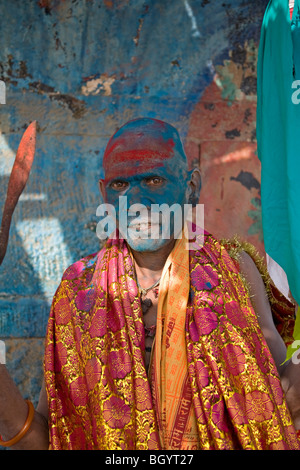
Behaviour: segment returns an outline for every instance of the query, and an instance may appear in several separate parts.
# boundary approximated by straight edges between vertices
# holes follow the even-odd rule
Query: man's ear
[[[189,196],[189,200],[188,202],[194,206],[199,202],[199,200],[201,189],[201,173],[199,168],[194,168],[191,173],[191,177],[189,183],[190,192]]]

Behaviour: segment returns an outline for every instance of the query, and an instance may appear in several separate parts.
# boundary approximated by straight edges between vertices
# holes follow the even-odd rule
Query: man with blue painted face
[[[278,295],[265,274],[263,279],[251,257],[253,250],[246,244],[236,242],[221,242],[208,233],[196,232],[196,243],[191,244],[190,236],[184,219],[178,232],[175,215],[170,217],[169,236],[162,233],[163,218],[156,218],[156,227],[150,216],[152,209],[177,207],[182,215],[185,204],[197,205],[201,184],[199,170],[190,170],[178,132],[174,127],[162,121],[146,118],[132,121],[121,127],[109,141],[103,159],[104,179],[100,181],[100,189],[105,203],[115,209],[117,227],[99,252],[83,258],[66,270],[53,300],[47,331],[45,358],[45,384],[31,429],[19,444],[19,448],[31,448],[33,437],[38,448],[45,448],[45,429],[38,420],[43,414],[49,422],[49,449],[170,450],[223,449],[300,449],[296,429],[300,429],[299,414],[299,375],[297,367],[291,362],[283,364],[286,354],[285,341],[293,318],[293,305],[287,304],[280,319],[276,299]],[[8,440],[16,427],[6,428],[0,424],[0,429]],[[273,315],[286,335],[282,338],[274,324]],[[137,218],[134,208],[145,209]]]

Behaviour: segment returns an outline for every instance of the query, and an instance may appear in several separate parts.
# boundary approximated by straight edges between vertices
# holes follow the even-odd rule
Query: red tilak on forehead
[[[109,143],[105,152],[103,160],[103,165],[106,177],[105,180],[120,176],[120,171],[124,172],[123,176],[127,175],[130,176],[135,174],[135,172],[148,171],[160,166],[164,166],[164,160],[174,157],[174,142],[171,138],[164,140],[159,134],[155,135],[140,133],[134,133],[130,132],[119,136],[114,142],[113,138]]]
[[[113,178],[131,176],[151,171],[159,167],[165,167],[173,158],[186,165],[186,156],[177,130],[171,125],[162,121],[150,118],[138,118],[125,124],[112,136],[106,148],[103,159],[103,164],[105,175],[105,180],[107,181]]]
[[[104,165],[105,175],[105,180],[110,180],[119,177],[133,176],[134,175],[140,173],[148,172],[164,166],[164,161],[172,157],[171,153],[167,153],[162,150],[158,151],[152,150],[141,150],[137,149],[135,150],[131,150],[116,152],[110,155],[109,159],[107,159]]]

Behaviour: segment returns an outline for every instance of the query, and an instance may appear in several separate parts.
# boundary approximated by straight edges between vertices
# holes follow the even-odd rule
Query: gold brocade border
[[[243,251],[247,253],[251,257],[255,264],[263,280],[270,303],[274,303],[277,302],[272,293],[271,287],[272,281],[268,272],[265,260],[259,253],[257,249],[250,243],[246,241],[241,239],[236,235],[229,239],[221,239],[220,243],[224,245],[230,256],[238,263],[240,259],[240,253]],[[249,294],[250,290],[246,280],[240,272],[240,275]]]
[[[253,245],[235,235],[235,236],[229,239],[222,239],[220,243],[224,246],[235,263],[239,264],[240,258],[240,253],[243,251],[249,255],[255,264],[261,276],[265,286],[267,296],[271,307],[274,323],[286,345],[287,346],[294,341],[294,332],[296,313],[296,302],[292,298],[286,299],[282,293],[277,289],[268,272],[266,262]],[[251,299],[250,290],[247,281],[240,271],[239,273],[242,281]]]

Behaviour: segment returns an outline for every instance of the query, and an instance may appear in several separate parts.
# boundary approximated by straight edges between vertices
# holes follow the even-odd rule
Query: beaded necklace
[[[153,304],[151,299],[147,297],[143,299],[147,294],[149,292],[152,290],[154,294],[155,298],[158,298],[159,287],[160,279],[153,284],[153,285],[147,288],[141,288],[136,275],[137,284],[141,300],[141,304],[143,315],[145,315]],[[156,330],[156,324],[154,324],[149,327],[147,327],[144,322],[145,336],[153,338],[155,336]],[[151,348],[146,347],[146,351],[150,352]]]
[[[138,290],[141,301],[142,312],[144,316],[153,304],[151,299],[147,297],[143,299],[143,297],[147,295],[148,292],[152,290],[154,294],[155,298],[158,298],[159,290],[159,286],[161,278],[158,279],[154,284],[147,288],[142,288],[139,283],[137,276],[135,265],[135,261],[133,256],[131,252],[130,253],[132,258]],[[155,338],[156,330],[156,324],[154,324],[149,327],[146,326],[144,321],[144,325],[145,337]],[[151,347],[146,346],[145,349],[146,352],[151,352]]]

